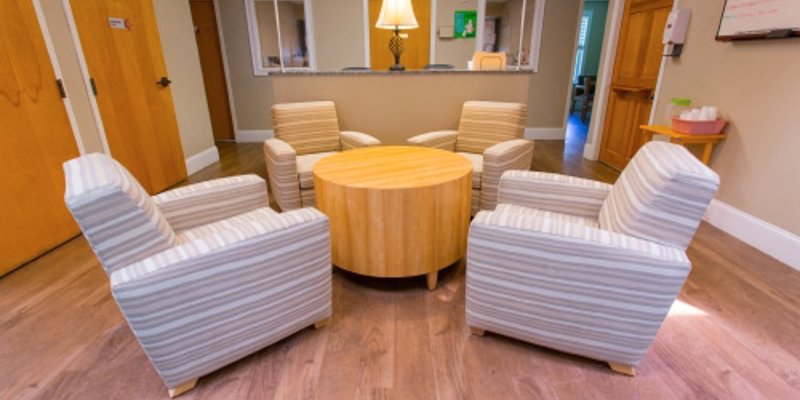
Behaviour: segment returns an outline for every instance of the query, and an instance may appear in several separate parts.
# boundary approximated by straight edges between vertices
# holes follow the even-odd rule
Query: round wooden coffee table
[[[378,277],[401,277],[427,274],[428,289],[435,288],[439,270],[464,257],[469,223],[472,165],[466,158],[451,152],[421,147],[399,146],[381,146],[350,150],[320,160],[313,168],[315,193],[317,207],[330,218],[333,263],[340,268],[359,274]]]

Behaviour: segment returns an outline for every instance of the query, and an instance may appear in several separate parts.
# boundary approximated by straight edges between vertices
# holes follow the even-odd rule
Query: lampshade
[[[383,0],[383,2],[379,17],[376,24],[376,28],[387,29],[411,29],[418,28],[418,24],[412,8],[411,0]]]

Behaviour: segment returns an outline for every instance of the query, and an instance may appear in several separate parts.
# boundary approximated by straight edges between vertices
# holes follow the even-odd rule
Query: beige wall
[[[214,145],[213,138],[204,89],[188,1],[154,1],[155,10],[168,72],[173,83],[171,87],[184,155],[190,157]],[[55,48],[62,75],[77,121],[80,136],[87,152],[103,152],[100,136],[96,127],[89,96],[84,85],[71,35],[61,0],[41,0],[47,26]]]
[[[531,75],[529,86],[528,115],[527,127],[558,127],[563,126],[566,118],[567,96],[571,86],[572,62],[574,54],[580,6],[581,0],[548,0],[545,5],[544,21],[538,73]]]
[[[460,69],[467,69],[467,63],[472,57],[475,50],[476,42],[476,38],[464,39],[439,39],[437,34],[435,62],[442,64],[450,64]],[[431,29],[433,35],[438,33],[437,27],[445,26],[454,27],[454,12],[457,10],[477,10],[477,0],[437,0],[436,21],[436,26]]]
[[[315,42],[317,67],[319,71],[338,71],[346,67],[358,67],[367,65],[368,60],[365,61],[364,13],[362,1],[314,1],[312,8],[313,26]]]
[[[63,82],[75,115],[80,137],[87,152],[103,152],[103,148],[94,119],[89,99],[80,69],[79,63],[62,4],[62,0],[40,0],[45,19],[61,70]]]
[[[190,157],[214,146],[214,141],[199,58],[191,15],[188,1],[153,1],[162,43],[162,48],[169,77],[174,82],[170,85],[182,144],[185,157]]]
[[[325,99],[335,101],[342,130],[362,131],[375,136],[386,144],[402,144],[411,136],[428,131],[457,128],[462,104],[467,100],[489,100],[525,102],[528,96],[526,89],[529,74],[498,74],[480,73],[475,75],[467,74],[417,75],[364,75],[360,76],[332,75],[314,77],[290,76],[272,78],[276,102],[308,101]]]
[[[564,126],[565,115],[580,0],[551,0],[546,4],[539,72],[535,74],[517,75],[473,74],[459,76],[444,74],[431,76],[414,74],[383,76],[358,76],[332,77],[323,75],[311,76],[254,76],[243,1],[219,1],[237,122],[239,131],[265,131],[271,129],[270,106],[276,102],[291,99],[340,99],[340,110],[355,107],[373,109],[374,99],[387,95],[386,88],[394,88],[390,95],[411,101],[423,101],[435,110],[458,110],[465,98],[460,90],[471,87],[478,88],[469,95],[489,100],[516,97],[520,90],[526,95],[519,99],[529,105],[528,128],[556,128]],[[363,112],[344,115],[343,123],[358,126],[379,126],[381,120],[373,114]],[[440,126],[443,121],[436,116],[427,121],[416,121],[414,126],[408,125],[408,138],[417,130]],[[325,9],[318,0],[313,3],[313,15]],[[464,40],[473,44],[463,62],[470,58],[474,49],[474,40]],[[351,56],[360,61],[364,59],[353,52]],[[352,46],[346,44],[344,51],[351,52]],[[395,133],[387,131],[387,137],[394,137]],[[403,84],[387,83],[395,79]],[[506,86],[509,82],[522,86]],[[409,109],[415,109],[416,105],[408,105]],[[363,24],[359,23],[358,27],[363,30]],[[315,32],[318,38],[323,33]],[[447,62],[437,58],[436,62]],[[505,93],[512,89],[513,94]]]
[[[727,43],[714,41],[724,0],[682,0],[679,6],[693,10],[683,56],[667,62],[655,112],[657,122],[663,122],[668,99],[675,97],[690,97],[695,105],[717,105],[722,115],[730,120],[727,130],[728,138],[717,147],[710,166],[720,174],[721,184],[717,199],[761,219],[795,234],[800,234],[800,213],[796,210],[800,201],[800,186],[798,182],[798,156],[800,152],[800,133],[798,129],[798,95],[800,88],[798,69],[800,62],[800,39],[766,40]]]
[[[229,72],[229,83],[232,93],[235,118],[234,124],[238,131],[265,130],[271,128],[270,106],[274,103],[272,95],[272,84],[270,78],[254,76],[249,37],[245,10],[243,1],[218,1],[221,25]]]

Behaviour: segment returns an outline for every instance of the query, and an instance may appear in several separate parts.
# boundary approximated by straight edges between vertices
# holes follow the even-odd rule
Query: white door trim
[[[598,72],[598,79],[592,111],[592,116],[583,153],[583,157],[590,160],[598,160],[602,131],[613,72],[623,13],[626,0],[610,0],[609,4],[603,45],[601,51],[601,61]]]
[[[234,139],[235,141],[239,131],[238,121],[230,78],[230,70],[224,36],[219,3],[220,0],[212,0],[213,3],[218,34],[219,39],[221,56],[222,60],[229,105],[234,132]]]
[[[35,0],[32,2],[43,38],[54,73],[56,79],[62,82],[63,91],[68,95],[62,99],[68,118],[76,144],[81,155],[86,154],[85,147],[81,136],[72,104],[71,99],[64,84],[63,74],[57,57],[51,35],[49,31],[41,4],[41,0]]]
[[[371,67],[370,37],[370,30],[369,7],[369,0],[363,0],[363,9],[364,31],[364,67],[369,68]]]
[[[75,49],[76,56],[79,62],[81,73],[84,79],[84,87],[88,96],[99,137],[104,151],[107,155],[111,156],[112,154],[107,140],[106,133],[98,105],[90,81],[91,77],[79,37],[77,28],[71,8],[69,0],[62,0],[62,5]]]

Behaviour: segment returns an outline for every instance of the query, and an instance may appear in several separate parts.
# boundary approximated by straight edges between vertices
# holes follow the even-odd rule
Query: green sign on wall
[[[477,10],[457,10],[455,13],[454,34],[454,38],[458,39],[471,38],[475,38],[477,29]]]

